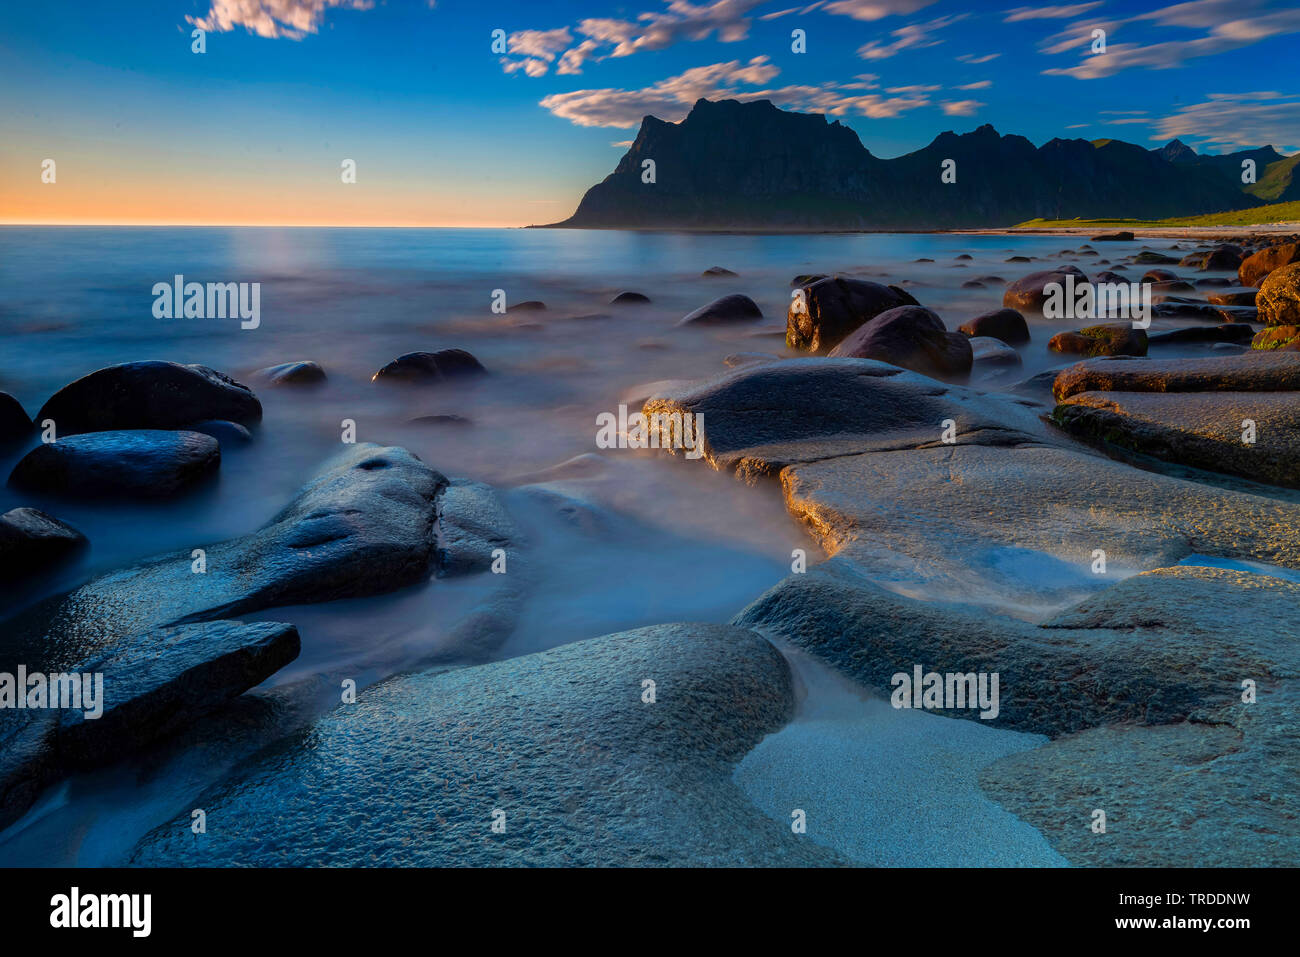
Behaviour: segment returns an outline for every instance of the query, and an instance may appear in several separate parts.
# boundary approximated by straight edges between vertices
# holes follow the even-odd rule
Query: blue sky
[[[1175,136],[1212,153],[1270,143],[1287,153],[1300,149],[1300,7],[1261,0],[1128,3],[1111,0],[1042,6],[914,0],[834,0],[794,6],[787,0],[494,2],[479,0],[135,0],[129,3],[48,1],[0,7],[0,222],[259,222],[516,225],[564,218],[587,187],[610,171],[645,113],[678,121],[697,97],[769,98],[784,108],[826,113],[853,127],[873,154],[890,157],[921,147],[943,130],[967,131],[985,122],[1040,143],[1057,136],[1116,137],[1154,147]],[[58,187],[44,189],[37,172],[44,157],[58,160]],[[355,159],[358,183],[340,189],[341,160]],[[195,28],[206,29],[206,53],[190,51]],[[1092,53],[1094,29],[1106,30],[1106,53]],[[791,50],[796,28],[806,34],[806,53]],[[502,30],[506,53],[492,51],[495,30]]]

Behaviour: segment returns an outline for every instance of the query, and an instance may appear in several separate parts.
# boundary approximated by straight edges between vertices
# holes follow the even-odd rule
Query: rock
[[[1130,280],[1116,272],[1107,270],[1096,274],[1094,278],[1095,282],[1100,283],[1128,283]]]
[[[1300,261],[1289,265],[1282,266],[1269,273],[1260,286],[1257,298],[1257,306],[1260,319],[1269,326],[1295,325],[1300,324]]]
[[[978,280],[973,279],[965,281],[961,284],[961,288],[968,288],[981,289],[986,288],[986,284]]]
[[[1236,284],[1234,280],[1218,277],[1205,277],[1196,279],[1195,284],[1198,288],[1217,287],[1225,287],[1232,286]]]
[[[1212,250],[1198,252],[1189,255],[1180,260],[1179,265],[1186,266],[1193,266],[1201,271],[1229,271],[1236,272],[1240,267],[1242,260],[1240,248],[1221,245]]]
[[[1098,359],[1077,363],[1058,373],[1052,390],[1059,402],[1081,392],[1100,391],[1134,392],[1287,391],[1300,390],[1300,357],[1249,355],[1243,356],[1184,359],[1150,359],[1143,361]]]
[[[991,366],[1022,366],[1022,360],[1020,355],[1014,348],[997,338],[976,336],[969,339],[972,351],[974,365]]]
[[[1284,266],[1300,262],[1300,243],[1286,243],[1268,247],[1245,258],[1238,269],[1238,276],[1241,286],[1260,286],[1265,278],[1274,271]]]
[[[135,430],[88,433],[61,437],[58,441],[39,445],[18,462],[9,479],[9,485],[44,494],[80,497],[166,498],[178,494],[216,471],[220,462],[220,444],[210,436],[190,431]]]
[[[31,434],[33,424],[20,403],[12,395],[0,391],[0,443],[8,443],[23,440]]]
[[[264,527],[246,536],[214,544],[197,542],[178,551],[101,575],[68,593],[42,601],[0,627],[0,645],[13,651],[13,660],[37,660],[56,655],[66,663],[95,656],[107,635],[139,634],[184,622],[228,617],[275,607],[381,594],[428,580],[436,557],[435,500],[448,481],[404,449],[358,444],[337,455],[302,489],[296,498]],[[203,548],[206,574],[193,573],[193,547]]]
[[[311,731],[311,747],[281,748],[264,754],[202,800],[211,820],[225,821],[197,844],[190,835],[188,812],[143,838],[130,858],[136,865],[370,866],[735,866],[827,864],[841,862],[834,853],[791,833],[789,824],[760,813],[731,778],[735,764],[765,736],[783,726],[794,712],[793,683],[785,659],[764,639],[749,631],[716,624],[661,625],[575,642],[548,651],[468,668],[398,677],[363,691],[356,702],[320,719]],[[506,814],[507,828],[501,835],[488,831],[494,808]],[[642,703],[644,679],[656,682],[656,704]],[[668,772],[672,786],[649,786]]]
[[[1020,345],[1030,341],[1029,328],[1023,316],[1014,309],[1004,308],[984,313],[968,321],[959,327],[960,332],[971,337],[993,337],[1011,345]]]
[[[763,318],[762,312],[755,302],[747,296],[740,294],[731,294],[717,299],[695,310],[684,317],[678,322],[678,326],[689,325],[710,325],[752,321]]]
[[[262,408],[254,394],[245,386],[207,367],[162,361],[141,361],[111,366],[89,374],[62,388],[44,404],[35,421],[54,420],[59,438],[78,433],[125,430],[178,430],[199,421],[221,419],[252,426],[261,420]]]
[[[1196,287],[1184,280],[1170,280],[1152,283],[1152,288],[1153,292],[1173,293],[1194,291]]]
[[[1254,335],[1253,329],[1245,323],[1231,323],[1216,326],[1200,327],[1190,327],[1149,335],[1148,346],[1204,342],[1227,343],[1249,343]]]
[[[1045,287],[1052,283],[1065,287],[1067,275],[1074,275],[1076,285],[1087,282],[1087,276],[1075,266],[1060,266],[1030,274],[1009,284],[1004,293],[1002,305],[1022,311],[1041,311],[1044,303],[1048,297]]]
[[[1177,258],[1147,250],[1143,250],[1133,257],[1132,263],[1142,265],[1154,265],[1177,264],[1178,260]]]
[[[791,287],[808,286],[828,277],[823,274],[801,274],[793,278],[790,283]],[[931,262],[934,260],[917,260]]]
[[[320,365],[312,361],[294,361],[265,368],[257,371],[254,375],[271,385],[289,386],[316,385],[326,381],[326,374]]]
[[[829,353],[831,357],[862,358],[879,360],[939,379],[961,378],[969,374],[973,360],[970,339],[959,333],[949,333],[940,318],[932,311],[920,306],[903,306],[883,312],[850,334]]]
[[[1221,292],[1207,294],[1206,298],[1209,303],[1219,305],[1242,306],[1254,307],[1256,304],[1257,290],[1252,290]]]
[[[638,292],[626,291],[619,294],[611,301],[610,305],[638,305],[651,303],[651,299],[647,296]]]
[[[0,670],[12,674],[21,662],[30,673],[102,674],[101,716],[88,720],[84,710],[0,710],[0,829],[15,821],[50,783],[73,772],[89,770],[135,752],[206,715],[261,682],[299,656],[300,638],[293,625],[270,622],[217,621],[175,626],[133,636],[113,636],[97,657],[69,662],[56,657],[12,658],[0,642]]]
[[[953,258],[957,260],[969,260],[973,259],[972,255],[963,253]]]
[[[411,424],[419,425],[442,426],[448,425],[460,427],[472,425],[472,421],[465,417],[454,414],[431,414],[412,418],[407,421]]]
[[[916,299],[898,286],[887,286],[869,281],[834,277],[821,280],[802,288],[802,295],[793,298],[787,314],[786,343],[788,347],[816,352],[826,352],[838,345],[848,334],[886,311],[905,305],[917,305]]]
[[[1176,274],[1169,270],[1163,269],[1152,269],[1145,272],[1140,281],[1146,283],[1164,283],[1176,281],[1178,278]]]
[[[1091,241],[1134,241],[1134,233],[1127,231],[1120,231],[1113,233],[1100,235],[1091,237]]]
[[[1168,461],[1209,471],[1232,474],[1280,486],[1300,488],[1300,405],[1294,392],[1239,392],[1217,391],[1199,393],[1117,392],[1078,392],[1057,406],[1052,419],[1075,436],[1107,445],[1117,446]],[[1256,423],[1255,442],[1243,442],[1243,422],[1248,419]]]
[[[85,536],[71,526],[35,508],[22,507],[13,509],[0,516],[0,582],[10,582],[43,572],[73,555],[87,544]]]
[[[1258,332],[1251,341],[1251,347],[1255,350],[1291,352],[1300,350],[1300,326],[1294,325],[1268,327]]]
[[[189,430],[216,438],[224,450],[228,446],[244,446],[252,443],[253,438],[249,430],[240,424],[223,420],[211,420],[194,423]]]
[[[760,352],[740,352],[730,354],[724,357],[723,362],[725,366],[731,368],[758,363],[765,363],[781,361],[781,357],[773,354]]]
[[[705,277],[728,277],[737,276],[737,273],[723,267],[714,266],[705,270],[701,275]]]
[[[472,354],[462,349],[444,349],[433,353],[419,352],[404,354],[383,367],[372,377],[372,381],[418,384],[434,384],[486,374],[486,370]]]
[[[507,307],[506,312],[510,313],[523,312],[525,313],[547,311],[547,308],[544,302],[536,300],[523,301]]]
[[[1018,263],[1031,262],[1034,257],[1028,257],[1017,255],[1008,258],[1003,262],[1012,263]]]
[[[1147,336],[1144,330],[1134,328],[1131,323],[1106,323],[1083,328],[1076,332],[1062,332],[1053,337],[1048,344],[1049,351],[1083,355],[1088,357],[1125,355],[1130,356],[1144,356],[1147,351]]]

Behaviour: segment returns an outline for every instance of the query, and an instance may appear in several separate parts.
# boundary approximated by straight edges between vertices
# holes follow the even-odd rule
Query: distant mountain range
[[[794,229],[925,229],[1003,227],[1035,218],[1163,218],[1242,209],[1300,198],[1299,154],[1285,158],[1270,146],[1221,156],[1200,155],[1177,139],[1155,151],[1117,140],[1054,139],[1038,148],[1021,135],[1001,135],[989,124],[962,135],[944,131],[924,148],[889,161],[870,154],[853,130],[821,115],[782,111],[766,100],[747,102],[699,100],[680,124],[645,116],[635,141],[610,175],[587,191],[572,217],[552,226],[600,228]],[[1241,183],[1242,160],[1255,159],[1258,182],[1248,186]],[[942,163],[956,160],[956,183],[941,182]],[[644,160],[654,160],[654,183],[643,182]]]

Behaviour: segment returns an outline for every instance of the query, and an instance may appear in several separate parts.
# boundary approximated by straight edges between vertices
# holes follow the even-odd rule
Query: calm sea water
[[[356,421],[359,440],[406,446],[448,476],[479,479],[509,489],[534,480],[569,476],[552,488],[578,510],[515,492],[509,500],[539,561],[539,577],[515,634],[499,653],[510,656],[625,628],[670,620],[725,620],[788,572],[791,548],[813,546],[785,512],[775,487],[750,489],[697,463],[649,452],[609,451],[556,473],[546,471],[595,452],[596,414],[639,404],[658,381],[695,378],[721,371],[727,354],[753,351],[783,354],[784,315],[794,274],[842,272],[906,286],[952,328],[1001,302],[1001,283],[963,290],[962,281],[987,275],[1010,279],[1053,262],[1095,263],[1058,255],[1083,241],[1075,238],[929,235],[765,236],[538,230],[396,229],[24,228],[0,228],[0,389],[17,396],[32,415],[62,384],[112,363],[148,358],[205,364],[255,386],[266,414],[251,446],[225,449],[218,482],[172,504],[106,506],[37,499],[0,487],[0,512],[25,503],[40,506],[85,531],[93,544],[82,560],[36,588],[1,596],[11,609],[122,564],[247,533],[278,512],[339,446],[342,419]],[[363,684],[413,666],[439,647],[449,626],[481,597],[481,582],[440,580],[388,596],[245,616],[295,622],[303,634],[303,655],[267,684],[290,682],[364,661]],[[33,835],[71,834],[48,862],[114,863],[137,835],[175,810],[164,776],[147,788],[102,782],[61,798],[60,830],[27,828],[28,838],[0,835],[0,863],[32,863]],[[154,318],[152,287],[178,274],[188,281],[261,283],[261,326],[243,331],[236,320]],[[369,377],[399,353],[468,348],[493,374],[470,385],[428,389],[381,389]],[[755,326],[702,330],[675,326],[684,313],[732,291],[751,295],[768,318]],[[249,374],[269,364],[314,359],[328,371],[328,385],[308,392],[259,387]],[[998,388],[1061,362],[1044,349],[1048,336],[1070,324],[1039,325],[1020,374],[985,384]],[[494,291],[503,289],[508,303],[542,299],[545,312],[492,313]],[[413,416],[455,413],[473,422],[465,428],[412,425]],[[608,301],[624,289],[651,296],[648,307],[617,309]],[[1100,244],[1102,257],[1132,253],[1138,244]],[[700,272],[716,264],[737,272],[736,277],[704,278]],[[1031,265],[1004,262],[1012,254],[1038,257]],[[0,457],[5,475],[24,450]]]

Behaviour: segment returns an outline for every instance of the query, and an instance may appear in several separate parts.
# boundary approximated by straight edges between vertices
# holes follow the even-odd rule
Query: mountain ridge
[[[987,122],[967,133],[943,130],[925,147],[889,160],[873,155],[854,130],[821,114],[783,111],[768,101],[699,100],[678,124],[646,116],[631,146],[610,174],[587,190],[572,216],[550,227],[599,228],[806,229],[926,229],[1000,227],[1036,218],[1162,218],[1251,208],[1300,188],[1300,176],[1290,179],[1295,162],[1268,147],[1220,156],[1201,156],[1177,139],[1155,150],[1116,140],[1053,139],[1038,147],[1020,134],[1001,134]],[[1243,158],[1255,159],[1263,189],[1254,191],[1239,181]],[[955,160],[956,182],[940,180],[945,160]],[[653,160],[653,182],[643,181],[646,160]]]

